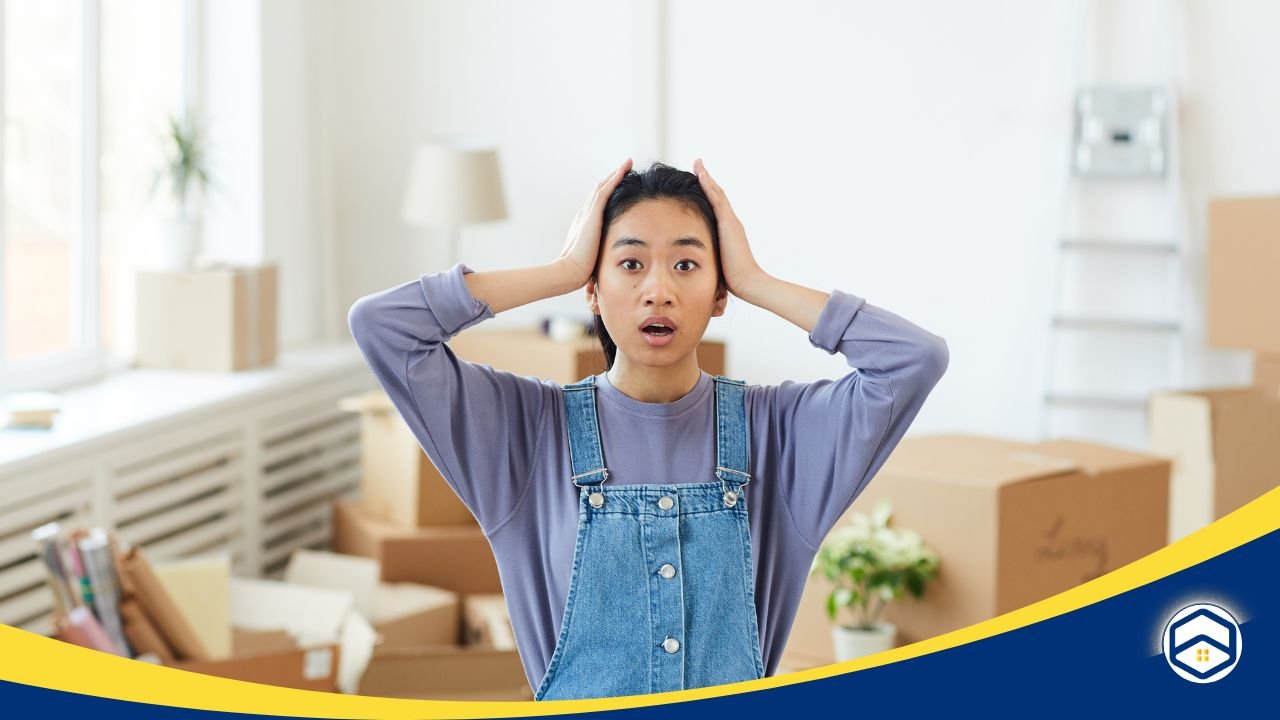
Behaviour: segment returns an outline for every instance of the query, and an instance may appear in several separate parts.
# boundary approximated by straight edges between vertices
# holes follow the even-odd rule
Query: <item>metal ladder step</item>
[[[1068,316],[1058,315],[1053,318],[1053,323],[1056,328],[1086,330],[1131,332],[1179,333],[1182,327],[1180,322],[1172,320],[1094,316]]]
[[[1065,406],[1089,407],[1120,410],[1144,410],[1148,401],[1145,396],[1102,395],[1065,392],[1057,391],[1048,393],[1044,397],[1045,401],[1052,405]]]
[[[1166,241],[1116,240],[1096,238],[1065,238],[1060,241],[1060,247],[1064,250],[1091,252],[1102,252],[1165,256],[1177,256],[1179,249],[1177,243]]]

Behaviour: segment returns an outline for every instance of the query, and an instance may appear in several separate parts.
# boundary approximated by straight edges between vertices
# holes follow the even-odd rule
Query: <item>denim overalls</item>
[[[743,488],[749,480],[745,383],[715,375],[716,481],[687,484],[641,484],[604,487],[608,474],[603,461],[597,413],[594,377],[563,387],[574,485],[579,488],[579,519],[570,584],[559,637],[535,700],[609,697],[679,690],[761,678],[764,674],[757,623],[748,517]]]

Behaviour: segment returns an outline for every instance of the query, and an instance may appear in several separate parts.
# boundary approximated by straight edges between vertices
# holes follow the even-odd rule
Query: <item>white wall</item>
[[[317,83],[327,82],[323,76],[315,78],[308,46],[309,26],[313,20],[305,10],[307,0],[270,0],[262,6],[262,136],[263,258],[279,262],[278,277],[280,343],[285,347],[323,335],[324,257],[321,233],[320,164],[324,155],[316,152],[315,134],[318,129],[311,110]]]
[[[263,180],[262,32],[260,0],[216,0],[202,3],[201,110],[208,123],[210,172],[220,189],[210,190],[205,199],[204,252],[212,258],[239,263],[253,263],[262,260],[264,236],[262,222],[265,202]]]
[[[498,143],[510,220],[464,230],[459,259],[478,270],[538,264],[555,258],[564,242],[568,222],[597,180],[630,153],[638,159],[653,156],[652,92],[644,90],[653,64],[650,31],[632,23],[637,3],[557,2],[337,2],[328,4],[330,33],[322,41],[331,49],[324,72],[331,82],[324,115],[330,119],[338,277],[342,316],[329,318],[345,331],[345,309],[360,295],[449,266],[447,238],[439,232],[405,226],[399,214],[411,150],[418,140],[435,135],[460,133],[491,138]],[[554,307],[585,311],[582,300],[576,296],[507,312],[494,323],[526,323]]]
[[[1044,129],[1052,124],[1057,17],[1040,5],[974,4],[866,3],[790,2],[785,13],[768,3],[736,3],[732,26],[720,21],[724,6],[713,1],[672,4],[671,155],[684,162],[700,152],[719,176],[750,233],[759,262],[771,273],[822,290],[837,288],[860,295],[948,339],[952,367],[913,427],[915,432],[957,428],[1022,436],[1034,432],[1038,396],[1042,293],[1037,290],[1045,155],[1058,149],[1047,144]],[[729,322],[734,374],[771,383],[790,376],[830,376],[842,372],[843,361],[810,348],[801,331],[757,308],[742,303]],[[1017,31],[992,33],[994,23]]]
[[[305,4],[315,192],[312,234],[333,239],[332,280],[338,290],[324,307],[324,327],[344,333],[345,310],[356,297],[448,266],[443,238],[404,226],[397,213],[413,141],[437,133],[487,134],[500,142],[511,220],[465,234],[461,258],[479,271],[545,262],[557,255],[573,213],[598,177],[629,154],[641,165],[656,158],[687,168],[699,154],[726,187],[765,269],[795,283],[854,292],[947,338],[952,365],[912,432],[960,429],[1032,439],[1037,436],[1051,294],[1051,246],[1057,230],[1069,119],[1072,44],[1063,29],[1077,18],[1074,2],[856,3],[684,1],[678,2],[360,2],[335,0]],[[1192,281],[1202,274],[1205,197],[1218,193],[1280,191],[1280,149],[1266,135],[1280,120],[1280,91],[1266,74],[1280,59],[1269,29],[1280,26],[1280,6],[1260,1],[1186,4],[1184,142],[1191,202]],[[801,330],[739,300],[713,325],[708,334],[729,339],[729,373],[757,382],[837,376],[844,365],[809,346]],[[1158,38],[1143,29],[1158,6],[1145,0],[1093,12],[1100,31],[1083,48],[1085,79],[1108,82],[1159,81]],[[1232,351],[1205,351],[1194,337],[1184,383],[1246,381],[1248,356]],[[582,309],[578,294],[507,312],[492,322],[524,325],[553,310]],[[1164,219],[1144,200],[1120,215],[1141,226]],[[1107,207],[1089,206],[1080,218],[1085,225],[1109,220]]]

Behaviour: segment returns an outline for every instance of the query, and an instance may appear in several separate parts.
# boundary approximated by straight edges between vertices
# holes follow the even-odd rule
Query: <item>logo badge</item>
[[[1173,615],[1166,625],[1163,634],[1163,652],[1170,667],[1181,677],[1191,682],[1206,683],[1218,681],[1231,672],[1239,661],[1242,651],[1242,638],[1238,623],[1232,615],[1221,607],[1206,603],[1187,606]]]

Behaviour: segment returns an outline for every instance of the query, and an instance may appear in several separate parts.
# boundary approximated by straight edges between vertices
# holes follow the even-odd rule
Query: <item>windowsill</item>
[[[188,420],[290,389],[367,367],[354,342],[316,343],[280,352],[274,365],[229,373],[200,372],[129,368],[102,379],[57,393],[62,405],[51,428],[0,428],[0,478],[32,460],[47,461],[50,454],[77,451],[89,445],[106,444],[122,433],[138,432],[153,426],[156,430],[171,428],[176,420]]]

